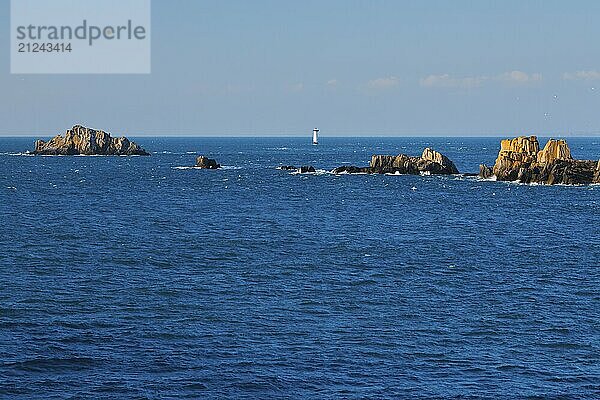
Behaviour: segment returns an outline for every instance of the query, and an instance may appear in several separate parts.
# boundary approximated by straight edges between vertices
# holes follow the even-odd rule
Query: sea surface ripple
[[[460,177],[296,174],[274,169],[280,164],[312,165],[324,171],[343,164],[366,165],[372,154],[418,154],[428,145],[451,157],[462,172],[476,172],[481,161],[492,165],[498,149],[498,138],[323,138],[320,146],[311,146],[305,138],[136,138],[152,157],[33,157],[23,154],[33,146],[33,138],[2,138],[0,146],[0,398],[45,399],[102,398],[484,398],[581,399],[600,398],[600,186],[530,186]],[[575,157],[597,159],[600,155],[598,139],[569,139]],[[191,169],[196,153],[212,156],[227,168],[216,171]]]

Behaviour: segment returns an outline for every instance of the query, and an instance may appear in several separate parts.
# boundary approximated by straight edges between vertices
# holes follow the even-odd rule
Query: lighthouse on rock
[[[318,137],[319,129],[315,128],[313,131],[313,137],[312,141],[313,145],[318,145]]]

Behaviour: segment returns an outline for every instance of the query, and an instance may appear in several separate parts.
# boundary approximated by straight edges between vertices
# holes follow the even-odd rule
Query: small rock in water
[[[221,167],[217,162],[217,161],[201,155],[197,157],[196,162],[196,167],[203,169],[217,169]]]
[[[316,172],[315,168],[312,166],[303,166],[298,169],[299,174],[300,173],[312,173]]]

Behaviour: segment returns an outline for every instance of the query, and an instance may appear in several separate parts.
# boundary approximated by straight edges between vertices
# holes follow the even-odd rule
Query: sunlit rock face
[[[573,160],[570,150],[565,140],[558,140],[550,139],[547,143],[543,150],[537,154],[537,163],[550,163],[556,160]]]
[[[135,143],[125,137],[113,138],[110,134],[103,131],[84,127],[80,125],[76,125],[66,132],[64,136],[58,135],[47,142],[41,140],[35,141],[35,149],[33,153],[39,155],[141,155],[146,156],[151,155]]]
[[[512,139],[503,140],[501,143],[501,148],[493,169],[493,173],[499,180],[516,181],[520,169],[533,163],[537,160],[537,155],[539,151],[539,143],[535,135],[530,137],[519,137]]]
[[[498,181],[518,181],[524,183],[563,184],[587,184],[600,182],[600,162],[583,160],[573,160],[568,145],[565,140],[549,139],[542,151],[535,136],[502,140],[500,150],[493,169],[484,165],[480,165],[480,177],[486,179],[495,176]]]
[[[421,172],[429,172],[433,174],[443,174],[445,175],[458,174],[459,172],[455,165],[449,158],[438,152],[429,148],[425,148],[423,152],[421,158],[418,162],[418,167]]]

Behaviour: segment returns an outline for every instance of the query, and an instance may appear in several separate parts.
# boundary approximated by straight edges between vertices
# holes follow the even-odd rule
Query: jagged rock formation
[[[130,141],[126,137],[114,138],[109,134],[103,131],[84,127],[76,124],[72,129],[66,131],[65,136],[58,135],[49,141],[36,140],[33,154],[40,155],[140,155],[147,156],[151,155],[135,143]]]
[[[201,155],[197,157],[195,166],[198,168],[205,169],[219,169],[221,166],[217,162],[217,161]]]
[[[335,169],[332,172],[337,174],[342,173],[374,173],[383,174],[387,173],[396,174],[431,174],[442,175],[459,174],[458,170],[452,161],[440,153],[427,147],[423,152],[421,157],[413,157],[402,154],[397,156],[381,155],[373,155],[369,167],[342,166]]]
[[[550,139],[545,146],[544,149],[537,154],[537,163],[550,163],[556,160],[573,160],[571,155],[570,150],[565,140],[556,140]]]
[[[459,174],[458,170],[452,161],[447,157],[440,153],[429,148],[425,148],[423,153],[419,162],[419,169],[422,173],[423,171],[435,174]]]
[[[532,136],[503,140],[501,144],[501,148],[493,169],[485,165],[480,165],[480,178],[490,178],[494,176],[500,181],[518,181],[524,183],[562,184],[581,184],[600,183],[600,162],[573,159],[569,148],[565,140],[558,140],[550,139],[541,152],[537,137]]]
[[[483,163],[480,167],[479,177],[483,179],[489,179],[493,177],[494,175],[492,168],[491,168],[484,164]]]
[[[417,157],[412,157],[402,154],[397,156],[381,155],[373,155],[369,167],[372,173],[388,173],[411,174],[419,174],[419,169],[417,164],[420,159]]]

